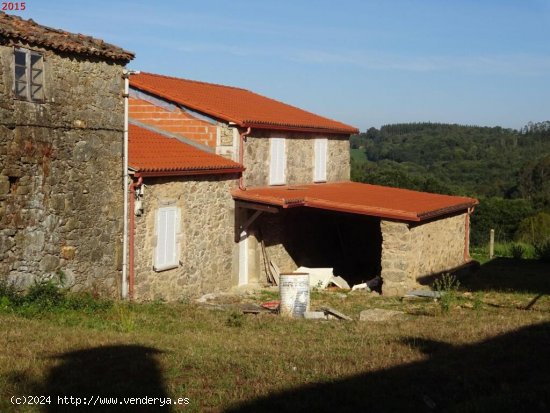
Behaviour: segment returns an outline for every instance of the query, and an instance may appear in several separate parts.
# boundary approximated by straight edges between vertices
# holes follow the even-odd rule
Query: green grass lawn
[[[338,294],[327,292],[312,293],[312,308],[329,305],[354,318],[352,322],[283,319],[271,314],[243,315],[238,297],[222,297],[213,305],[147,303],[143,304],[104,303],[15,309],[0,300],[0,412],[41,411],[101,411],[280,412],[284,411],[339,412],[444,411],[455,412],[548,411],[550,407],[550,298],[550,266],[534,260],[497,259],[484,264],[478,272],[464,278],[448,313],[432,300],[409,301],[363,293]],[[189,398],[189,405],[93,407],[58,406],[56,397],[61,395],[88,398],[95,396]],[[360,311],[369,308],[397,309],[406,313],[405,319],[382,323],[357,322]],[[24,395],[51,395],[53,400],[50,406],[12,405],[9,398]],[[256,302],[273,299],[273,292],[245,296],[245,301]]]

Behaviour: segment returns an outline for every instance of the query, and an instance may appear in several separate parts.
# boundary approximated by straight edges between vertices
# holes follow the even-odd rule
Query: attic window
[[[24,49],[15,49],[14,54],[14,58],[15,82],[14,86],[15,98],[35,102],[42,102],[45,100],[44,89],[44,62],[43,55],[37,52]]]

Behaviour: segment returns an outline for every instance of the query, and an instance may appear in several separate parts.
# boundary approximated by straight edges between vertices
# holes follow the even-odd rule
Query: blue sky
[[[550,0],[377,0],[349,1],[264,0],[126,1],[27,0],[25,12],[13,12],[43,24],[101,38],[137,53],[130,67],[134,69],[247,88],[256,92],[353,125],[363,130],[389,123],[423,121],[444,122],[518,128],[530,121],[550,120]]]

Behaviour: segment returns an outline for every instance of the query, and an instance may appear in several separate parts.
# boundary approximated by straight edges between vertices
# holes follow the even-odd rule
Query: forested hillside
[[[504,129],[500,127],[481,127],[450,124],[419,123],[386,125],[379,129],[370,128],[367,132],[351,137],[352,157],[352,179],[356,181],[386,185],[432,192],[473,196],[479,198],[481,203],[473,217],[474,230],[471,241],[475,244],[483,243],[489,228],[497,229],[497,240],[508,241],[515,239],[533,243],[538,239],[550,236],[550,227],[545,229],[544,224],[550,217],[550,185],[550,121],[538,123],[531,123],[520,130]],[[531,231],[531,239],[521,232],[522,222],[529,219],[542,223],[542,236]]]

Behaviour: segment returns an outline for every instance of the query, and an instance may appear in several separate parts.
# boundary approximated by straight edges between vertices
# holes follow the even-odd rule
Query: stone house
[[[62,273],[66,284],[77,290],[85,289],[115,296],[120,280],[123,189],[122,143],[123,121],[122,77],[123,67],[134,57],[132,53],[94,38],[51,28],[0,12],[0,280],[7,279],[23,288],[38,279]]]
[[[66,32],[0,13],[0,277],[24,288],[35,280],[62,274],[65,284],[76,290],[86,290],[111,295],[122,293],[122,241],[125,223],[129,226],[128,280],[130,296],[141,300],[160,298],[170,300],[266,281],[271,263],[275,263],[283,272],[295,270],[298,266],[329,267],[353,284],[381,274],[385,294],[400,294],[429,275],[468,263],[469,215],[477,201],[470,198],[445,196],[349,182],[349,136],[358,129],[243,89],[145,73],[131,76],[129,143],[129,171],[123,168],[123,69],[134,54],[94,38]],[[123,222],[124,191],[129,188],[130,222]],[[132,179],[124,182],[127,171]]]
[[[149,149],[141,149],[141,161],[131,153],[130,161],[136,189],[132,198],[138,205],[131,231],[135,233],[130,266],[136,262],[130,285],[135,285],[134,297],[138,299],[164,298],[169,300],[266,281],[271,261],[284,272],[295,270],[298,266],[329,267],[352,283],[360,282],[381,274],[384,294],[400,294],[432,274],[458,267],[469,261],[469,215],[477,201],[471,198],[440,195],[349,182],[349,135],[358,132],[355,128],[305,111],[243,89],[146,73],[131,77],[130,112],[134,129],[130,134],[131,150],[138,136]],[[153,151],[156,161],[147,167],[141,164]],[[169,142],[173,149],[160,149]],[[195,155],[185,156],[186,149]]]
[[[130,227],[129,295],[137,299],[159,299],[174,300],[208,291],[225,290],[231,288],[232,260],[234,242],[232,237],[234,222],[233,203],[230,192],[243,169],[240,164],[221,156],[193,141],[132,121],[129,130],[129,160],[134,182],[131,188]]]

